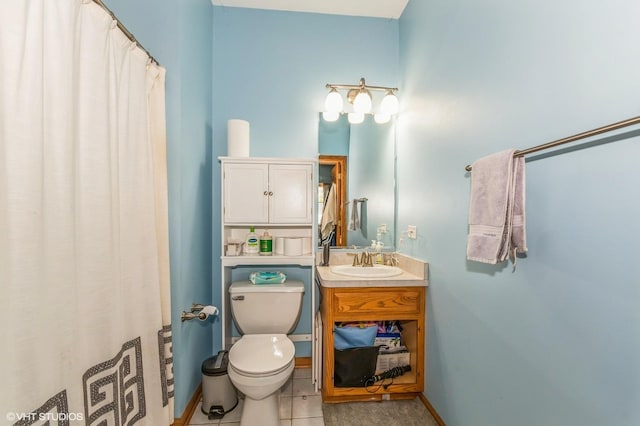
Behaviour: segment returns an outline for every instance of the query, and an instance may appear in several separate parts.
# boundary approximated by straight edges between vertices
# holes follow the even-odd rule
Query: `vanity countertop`
[[[320,283],[324,287],[403,287],[420,286],[424,287],[428,286],[428,263],[411,257],[399,254],[397,255],[399,262],[398,266],[403,272],[397,276],[379,278],[367,277],[353,277],[335,273],[331,271],[332,266],[351,264],[354,255],[347,253],[331,253],[330,266],[317,266],[317,273]]]

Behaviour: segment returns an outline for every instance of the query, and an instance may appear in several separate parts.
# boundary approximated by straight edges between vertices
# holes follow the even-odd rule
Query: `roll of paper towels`
[[[302,255],[302,238],[285,238],[284,243],[284,256],[298,256]]]
[[[227,136],[228,150],[228,156],[233,157],[249,157],[250,147],[250,126],[248,121],[239,119],[230,119],[228,122]]]
[[[312,241],[311,237],[304,237],[302,238],[303,244],[303,254],[311,254],[312,252]]]

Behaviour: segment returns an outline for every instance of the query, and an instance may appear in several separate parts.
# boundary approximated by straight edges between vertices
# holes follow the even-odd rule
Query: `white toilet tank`
[[[297,280],[289,280],[281,284],[263,284],[255,285],[248,281],[234,281],[229,288],[231,303],[231,310],[236,326],[242,334],[267,334],[271,333],[288,334],[294,330],[299,319],[301,311],[304,288],[304,282]]]

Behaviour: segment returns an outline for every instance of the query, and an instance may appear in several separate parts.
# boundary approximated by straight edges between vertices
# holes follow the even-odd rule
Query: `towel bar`
[[[594,129],[543,144],[523,150],[519,150],[514,153],[515,158],[535,152],[547,149],[571,142],[622,128],[640,123],[640,116],[621,121]],[[472,166],[468,165],[464,167],[466,171],[472,171]]]

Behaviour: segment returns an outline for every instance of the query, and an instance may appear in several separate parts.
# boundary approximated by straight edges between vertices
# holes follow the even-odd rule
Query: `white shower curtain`
[[[102,8],[88,0],[1,0],[0,5],[0,349],[0,424],[97,425],[169,425],[173,420],[173,381],[171,347],[164,91],[164,69],[151,63],[145,53],[130,42]]]

